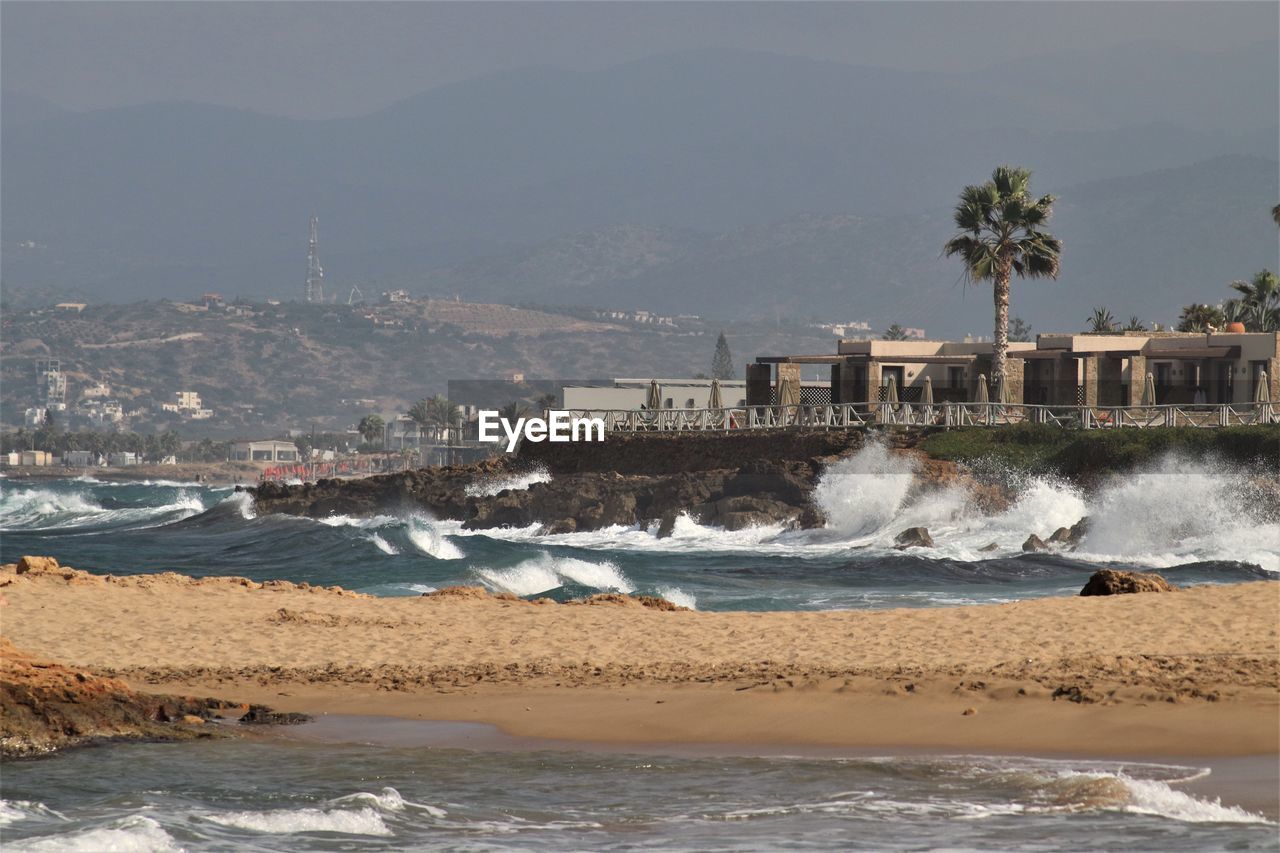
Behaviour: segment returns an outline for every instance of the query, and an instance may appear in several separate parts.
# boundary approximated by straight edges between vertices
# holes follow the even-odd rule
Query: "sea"
[[[125,744],[72,751],[51,759],[7,765],[0,776],[0,840],[6,850],[40,850],[669,849],[696,850],[857,849],[1195,850],[1280,849],[1280,796],[1272,770],[1249,796],[1215,797],[1214,768],[1199,762],[1065,760],[1031,756],[768,754],[746,749],[708,754],[647,750],[633,753],[576,746],[457,737],[385,737],[355,720],[326,732],[188,744]],[[959,486],[920,490],[912,461],[874,443],[826,470],[814,494],[827,526],[806,532],[767,527],[730,532],[679,519],[669,537],[639,526],[548,536],[535,528],[474,531],[425,513],[312,519],[257,513],[248,495],[230,488],[162,480],[120,483],[94,479],[0,479],[0,562],[27,554],[52,555],[65,565],[101,572],[229,575],[333,585],[381,596],[411,596],[458,584],[563,600],[605,591],[654,595],[697,610],[813,610],[951,606],[1075,594],[1097,568],[1156,569],[1178,586],[1280,579],[1280,519],[1269,513],[1257,479],[1211,460],[1170,457],[1085,493],[1060,479],[994,472],[1018,497],[1007,508],[987,513]],[[1027,535],[1047,536],[1088,516],[1092,523],[1082,548],[1024,554]],[[477,494],[527,488],[550,475],[538,472],[474,484]],[[937,544],[931,549],[895,550],[895,534],[913,526],[926,526]]]

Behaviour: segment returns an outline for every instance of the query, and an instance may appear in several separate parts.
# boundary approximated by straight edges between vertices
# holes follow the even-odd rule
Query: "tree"
[[[1177,331],[1208,333],[1222,327],[1224,320],[1223,313],[1219,308],[1205,304],[1194,304],[1183,307]]]
[[[1148,331],[1144,323],[1134,314],[1128,321],[1122,329],[1122,331],[1129,332],[1144,332]]]
[[[437,394],[430,398],[418,401],[407,412],[409,418],[413,420],[418,427],[420,432],[433,431],[437,440],[444,434],[447,435],[449,430],[457,425],[460,418],[460,408],[442,395]]]
[[[712,362],[711,374],[714,379],[725,380],[732,380],[735,375],[734,367],[732,358],[725,334],[721,331],[718,337]]]
[[[518,421],[526,418],[530,415],[530,411],[529,407],[517,401],[512,401],[499,409],[499,416],[504,419],[509,423],[513,425]]]
[[[1115,331],[1115,319],[1109,310],[1103,307],[1095,307],[1091,316],[1087,321],[1090,325],[1089,332],[1096,333],[1109,333]]]
[[[544,393],[538,397],[536,402],[544,416],[558,405],[559,399],[557,395],[553,393]]]
[[[882,334],[882,339],[892,341],[899,341],[906,340],[908,336],[905,330],[900,324],[894,323]]]
[[[1270,271],[1265,269],[1254,275],[1249,282],[1237,281],[1231,284],[1232,289],[1240,294],[1239,300],[1246,326],[1249,331],[1262,332],[1273,331],[1280,327],[1280,278]]]
[[[366,443],[372,445],[380,443],[384,437],[385,427],[385,420],[376,414],[370,414],[363,417],[357,425],[357,430]]]
[[[1280,226],[1280,204],[1278,204],[1272,208],[1272,214],[1273,220],[1277,226]]]
[[[1009,330],[1009,340],[1012,342],[1028,342],[1032,340],[1032,326],[1020,317],[1015,317],[1010,321]]]
[[[1062,242],[1042,229],[1051,216],[1054,197],[1048,194],[1035,200],[1030,193],[1031,170],[1004,165],[995,169],[989,182],[965,187],[954,212],[954,220],[959,232],[943,246],[946,257],[959,256],[964,263],[965,282],[992,280],[995,311],[992,381],[997,382],[1005,373],[1008,346],[1010,281],[1015,272],[1020,278],[1058,278]]]

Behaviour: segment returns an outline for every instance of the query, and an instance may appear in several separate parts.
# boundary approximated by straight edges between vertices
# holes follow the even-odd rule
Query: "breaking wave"
[[[496,495],[505,490],[524,490],[535,484],[548,482],[552,479],[550,473],[543,467],[536,467],[522,474],[500,477],[495,477],[482,479],[466,487],[465,492],[468,497],[480,497]]]
[[[475,571],[482,583],[497,591],[510,593],[520,596],[529,596],[547,592],[572,584],[598,591],[628,593],[635,591],[633,586],[613,562],[594,563],[570,557],[559,557],[543,552],[537,556],[508,569],[481,568]]]

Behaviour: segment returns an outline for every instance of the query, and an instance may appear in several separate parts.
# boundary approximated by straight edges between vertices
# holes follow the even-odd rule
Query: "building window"
[[[685,408],[690,409],[694,408],[695,404],[694,398],[688,398],[686,402]]]

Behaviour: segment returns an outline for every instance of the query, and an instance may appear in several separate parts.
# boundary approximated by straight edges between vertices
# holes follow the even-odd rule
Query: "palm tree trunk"
[[[1010,283],[1012,268],[1009,259],[1002,258],[997,262],[993,284],[995,313],[992,374],[991,381],[996,384],[1005,376],[1008,344]]]

